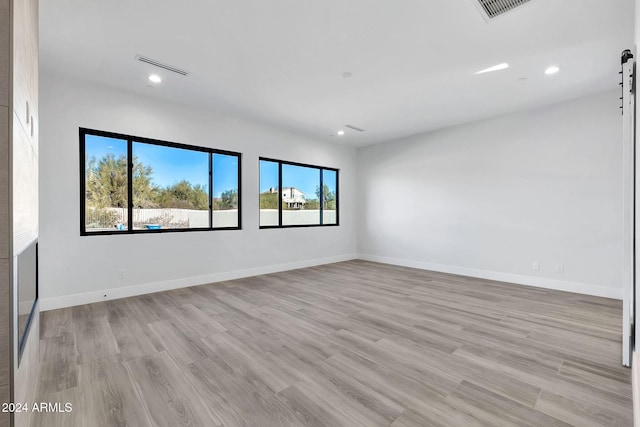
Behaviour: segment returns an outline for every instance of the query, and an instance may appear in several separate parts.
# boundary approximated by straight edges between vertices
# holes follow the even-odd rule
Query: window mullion
[[[320,221],[320,225],[323,225],[323,212],[324,194],[323,179],[324,171],[323,169],[319,169],[320,177],[319,197]]]
[[[237,216],[238,214],[237,223],[238,229],[242,229],[242,162],[241,155],[237,155],[237,166],[238,164],[237,173],[238,180],[237,197]]]
[[[209,151],[209,229],[213,229],[214,224],[213,223],[213,166],[213,153]]]
[[[339,204],[339,199],[340,189],[339,191],[340,172],[336,170],[335,187],[335,209],[336,221],[335,225],[340,225],[339,218],[340,209]]]
[[[282,203],[282,162],[278,162],[278,217],[278,223],[279,227],[283,227],[282,219],[283,215],[282,208],[283,210]]]
[[[130,137],[127,141],[127,165],[128,169],[127,184],[127,203],[128,207],[127,211],[128,231],[131,232],[133,231],[133,155],[132,140]]]
[[[80,193],[80,205],[81,209],[80,214],[81,221],[80,222],[80,234],[83,235],[86,233],[86,201],[87,197],[86,192],[86,185],[87,187],[86,179],[88,171],[87,172],[86,145],[86,136],[84,131],[80,128],[80,169],[81,173],[80,180],[81,184]]]

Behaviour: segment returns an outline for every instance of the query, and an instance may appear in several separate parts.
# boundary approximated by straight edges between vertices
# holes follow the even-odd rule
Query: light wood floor
[[[517,425],[540,426],[572,425],[632,426],[630,370],[621,367],[621,302],[612,300],[359,261],[353,261],[46,312],[42,314],[40,401],[71,402],[74,410],[67,414],[43,414],[33,418],[34,426],[278,426],[301,425],[328,426],[500,426]]]

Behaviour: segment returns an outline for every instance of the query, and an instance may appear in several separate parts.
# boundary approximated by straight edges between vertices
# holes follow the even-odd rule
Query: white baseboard
[[[39,298],[40,310],[45,311],[85,304],[117,299],[163,291],[224,281],[309,267],[356,259],[453,274],[537,287],[616,299],[622,299],[622,289],[618,289],[581,283],[498,272],[454,266],[445,265],[366,254],[348,254],[339,256],[307,260],[289,263],[211,274],[143,284],[50,298]]]
[[[291,263],[257,267],[253,268],[177,279],[103,290],[57,297],[40,299],[40,310],[45,311],[104,301],[157,292],[230,280],[303,268],[357,259],[357,254],[347,254],[338,256],[300,261]]]
[[[543,288],[622,300],[623,296],[622,288],[614,288],[583,283],[536,277],[470,268],[464,267],[445,265],[388,257],[366,254],[359,254],[358,258],[364,260],[420,269],[460,275],[498,281]]]

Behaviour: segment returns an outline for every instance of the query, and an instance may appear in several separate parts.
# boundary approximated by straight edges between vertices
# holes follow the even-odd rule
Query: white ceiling
[[[197,107],[218,110],[274,125],[325,140],[361,146],[540,105],[553,103],[617,87],[620,51],[633,46],[633,0],[533,0],[528,4],[487,23],[471,0],[194,0],[186,2],[173,0],[40,0],[41,69],[67,73],[104,84]],[[187,78],[157,70],[165,82],[149,89],[147,77],[154,67],[133,60],[138,53],[192,72]],[[504,62],[512,66],[507,70],[475,76],[475,71]],[[345,136],[329,136],[348,123],[366,129],[362,134],[345,128]],[[544,69],[554,63],[562,70],[555,76],[545,76]],[[343,78],[343,72],[351,72],[353,77]]]

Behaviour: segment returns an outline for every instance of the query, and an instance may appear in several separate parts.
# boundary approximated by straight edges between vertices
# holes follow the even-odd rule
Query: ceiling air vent
[[[365,130],[352,125],[346,124],[345,123],[345,127],[346,127],[359,132],[364,132]]]
[[[478,4],[486,19],[489,20],[497,17],[501,15],[514,9],[524,5],[531,0],[472,0],[473,2]]]
[[[189,72],[167,64],[158,61],[138,54],[135,57],[135,59],[141,62],[152,65],[183,76],[188,76]]]

